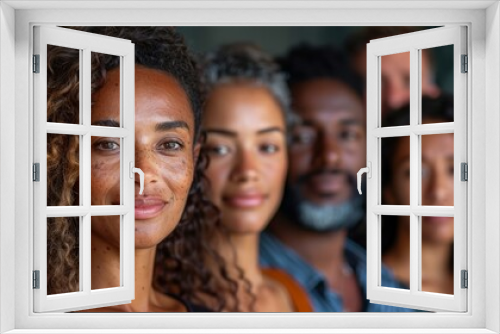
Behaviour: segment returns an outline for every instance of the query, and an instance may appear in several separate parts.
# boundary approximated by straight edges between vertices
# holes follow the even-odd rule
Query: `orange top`
[[[280,269],[274,268],[263,268],[262,271],[263,275],[275,280],[282,284],[290,295],[295,312],[313,312],[313,309],[307,293],[301,285],[293,279],[294,278],[284,271]]]

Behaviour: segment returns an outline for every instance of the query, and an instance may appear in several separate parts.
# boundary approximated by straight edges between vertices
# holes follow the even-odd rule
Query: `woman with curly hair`
[[[260,268],[258,246],[260,233],[270,221],[280,204],[287,168],[287,126],[292,119],[289,109],[289,98],[284,77],[270,57],[255,46],[246,44],[236,44],[223,47],[218,52],[207,56],[204,69],[209,92],[203,118],[202,129],[207,138],[203,150],[207,152],[210,159],[206,174],[210,184],[208,193],[211,200],[219,208],[223,227],[219,232],[228,231],[229,240],[217,236],[211,241],[228,264],[229,277],[238,282],[237,302],[239,311],[277,312],[312,311],[307,295],[300,285],[290,276],[280,269]]]
[[[212,310],[226,309],[226,300],[218,295],[219,291],[235,292],[235,282],[229,280],[221,259],[207,243],[217,223],[217,211],[204,197],[202,174],[206,161],[202,154],[198,157],[201,140],[199,134],[203,97],[199,71],[180,34],[168,27],[89,27],[81,29],[89,32],[131,40],[135,45],[135,165],[144,172],[144,192],[140,196],[137,180],[135,190],[135,299],[129,304],[95,309],[90,311],[138,312],[205,311],[204,301],[209,299]],[[78,123],[79,111],[79,51],[51,46],[48,53],[48,122]],[[70,218],[53,218],[48,225],[48,294],[78,291],[79,279],[77,220]],[[78,141],[51,134],[48,138],[48,205],[78,205]],[[92,290],[120,286],[120,237],[119,216],[92,217],[91,240],[92,254],[91,258]],[[91,125],[120,126],[120,79],[119,58],[108,55],[92,53],[92,98]],[[91,205],[116,205],[120,203],[120,140],[116,138],[91,137]],[[208,258],[216,271],[205,269],[201,262]]]

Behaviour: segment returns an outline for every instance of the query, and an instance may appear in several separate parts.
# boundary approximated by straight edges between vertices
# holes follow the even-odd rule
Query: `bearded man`
[[[285,58],[280,61],[287,75],[292,97],[292,106],[297,118],[296,123],[290,131],[288,176],[283,201],[278,214],[261,238],[260,259],[262,266],[281,268],[289,273],[307,290],[316,312],[396,312],[413,310],[370,303],[366,298],[366,251],[347,238],[349,229],[365,222],[365,199],[356,192],[356,172],[366,165],[366,118],[362,95],[363,88],[359,77],[349,69],[349,64],[343,54],[331,47],[314,47],[302,45],[291,50]],[[382,286],[401,288],[389,271],[384,268],[382,272]]]

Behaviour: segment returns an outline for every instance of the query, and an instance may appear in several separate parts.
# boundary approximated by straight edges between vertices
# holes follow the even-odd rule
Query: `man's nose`
[[[320,169],[329,168],[333,168],[338,167],[341,161],[341,149],[337,140],[334,136],[325,134],[323,134],[317,144],[315,159],[316,168],[322,168]]]

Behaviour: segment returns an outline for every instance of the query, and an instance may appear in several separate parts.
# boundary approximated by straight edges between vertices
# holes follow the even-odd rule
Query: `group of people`
[[[141,195],[137,178],[135,193],[135,299],[129,304],[87,310],[91,312],[176,312],[180,311],[305,312],[396,312],[413,310],[370,303],[366,298],[366,253],[362,244],[366,201],[356,193],[355,174],[366,162],[366,120],[362,71],[356,74],[356,65],[341,51],[329,46],[298,45],[282,58],[274,59],[255,45],[243,43],[227,45],[199,59],[189,51],[182,36],[172,27],[87,27],[83,31],[131,40],[135,45],[135,166],[144,172],[144,191]],[[54,47],[48,51],[48,122],[79,123],[79,51]],[[48,294],[79,291],[78,239],[78,217],[61,217],[48,220]],[[78,203],[78,139],[62,135],[49,135],[47,140],[48,204],[69,206]],[[453,205],[453,140],[442,136],[422,140],[423,171],[422,197],[425,205]],[[453,223],[426,216],[422,226],[422,253],[430,276],[422,283],[429,291],[450,293],[452,273],[449,259],[452,255]],[[120,285],[120,216],[92,217],[92,290]],[[103,54],[92,54],[92,125],[120,126],[120,71],[118,58]],[[120,138],[93,137],[91,143],[91,205],[115,205],[120,203]],[[384,150],[384,201],[396,205],[409,205],[408,143],[396,137]],[[393,241],[388,242],[383,256],[382,286],[407,288],[409,280],[404,259],[405,246],[409,246],[407,217],[400,217],[389,226]],[[453,121],[453,107],[428,76],[433,93],[423,100],[423,122],[444,122]],[[389,98],[386,104],[388,126],[399,126],[409,116],[407,102],[392,106]],[[385,81],[392,91],[401,90],[397,70],[389,71]],[[353,43],[350,52],[365,52]],[[359,45],[368,43],[358,36]],[[440,277],[430,268],[439,268]]]

